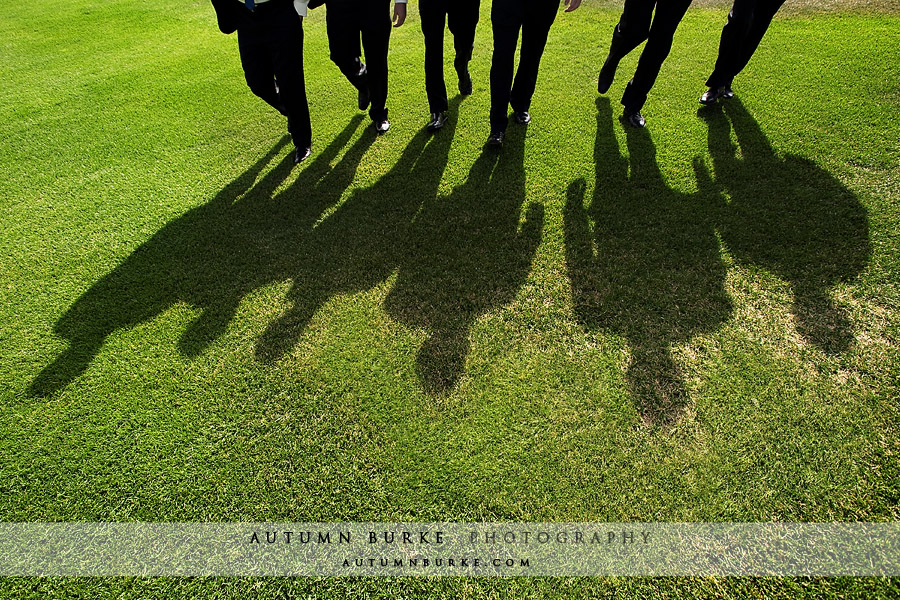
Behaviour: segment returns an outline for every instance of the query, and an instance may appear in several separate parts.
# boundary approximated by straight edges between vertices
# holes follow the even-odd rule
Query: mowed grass
[[[588,2],[574,14],[560,14],[550,36],[527,130],[512,126],[502,153],[486,153],[490,48],[489,3],[485,3],[472,70],[476,94],[453,100],[448,128],[426,136],[422,42],[415,10],[391,39],[391,132],[377,140],[355,105],[355,93],[329,61],[322,9],[306,21],[306,71],[314,129],[313,159],[292,170],[284,120],[248,92],[233,38],[219,34],[208,2],[67,1],[4,4],[0,11],[0,112],[0,343],[0,521],[770,521],[880,521],[900,518],[898,407],[900,372],[900,171],[898,167],[900,51],[896,14],[863,11],[778,17],[724,109],[696,110],[726,11],[720,7],[689,10],[645,109],[647,131],[625,131],[617,102],[639,54],[624,59],[608,99],[596,99],[596,75],[618,15],[616,6]],[[793,597],[888,598],[900,595],[894,580],[672,579],[517,580],[13,579],[0,582],[5,597],[489,597]]]

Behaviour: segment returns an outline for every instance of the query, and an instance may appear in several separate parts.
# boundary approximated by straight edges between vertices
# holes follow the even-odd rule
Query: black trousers
[[[494,0],[491,13],[494,45],[490,77],[491,99],[490,122],[492,131],[505,131],[508,124],[507,108],[511,105],[514,111],[528,111],[535,89],[540,62],[550,29],[559,9],[559,0]],[[515,53],[520,29],[522,36],[519,64],[514,76]]]
[[[623,95],[622,104],[629,110],[640,110],[646,102],[647,95],[652,88],[663,64],[671,49],[674,34],[692,0],[626,0],[621,18],[614,31],[610,51],[610,57],[617,62],[646,40],[647,44],[641,54],[634,77],[630,80]]]
[[[288,128],[296,147],[303,147],[311,144],[311,123],[305,85],[303,61],[303,33],[302,20],[295,10],[291,0],[272,0],[261,5],[252,13],[235,1],[239,50],[246,81],[252,92],[288,117]]]
[[[732,80],[746,66],[767,30],[774,16],[783,4],[785,0],[735,0],[721,35],[718,55],[714,69],[707,81],[707,86],[716,88],[726,85],[730,86]]]
[[[454,38],[455,57],[454,65],[458,75],[466,74],[468,64],[472,57],[476,28],[479,18],[480,0],[420,0],[419,7],[422,30],[425,42],[425,82],[430,112],[436,113],[448,110],[448,102],[446,86],[444,78],[444,37],[445,21]]]
[[[390,0],[327,0],[326,24],[331,59],[351,83],[359,90],[368,89],[371,103],[369,114],[373,120],[380,120],[387,117],[386,101],[388,92],[388,52],[392,23],[390,9]],[[365,66],[360,59],[363,49],[366,62]]]

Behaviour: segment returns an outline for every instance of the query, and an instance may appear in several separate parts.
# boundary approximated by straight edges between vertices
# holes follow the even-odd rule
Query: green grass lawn
[[[314,131],[313,158],[292,170],[284,120],[250,93],[242,78],[235,37],[219,35],[209,2],[39,1],[0,6],[0,344],[0,521],[879,521],[900,519],[900,117],[900,15],[867,5],[779,16],[724,107],[697,111],[727,8],[705,4],[688,12],[645,109],[646,131],[624,130],[618,102],[639,53],[625,58],[608,97],[596,98],[596,75],[618,15],[616,4],[587,2],[577,13],[559,15],[549,39],[528,130],[511,126],[502,153],[486,153],[491,28],[486,1],[472,65],[475,95],[452,100],[452,119],[438,135],[427,136],[421,33],[415,8],[391,41],[390,133],[378,139],[355,105],[355,92],[328,59],[323,9],[306,21],[306,71]],[[896,581],[864,579],[440,579],[13,579],[0,580],[3,597],[214,598],[400,597],[887,598],[900,596]]]

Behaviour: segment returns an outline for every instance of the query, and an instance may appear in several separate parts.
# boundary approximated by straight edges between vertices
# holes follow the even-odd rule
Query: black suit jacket
[[[213,6],[215,10],[220,31],[225,34],[230,34],[237,30],[237,11],[238,5],[236,0],[211,0]]]

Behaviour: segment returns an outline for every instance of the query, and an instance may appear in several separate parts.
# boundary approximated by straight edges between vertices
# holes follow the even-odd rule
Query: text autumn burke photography
[[[553,531],[508,530],[503,532],[489,531],[471,531],[467,540],[470,545],[483,544],[487,545],[570,544],[622,544],[626,545],[638,543],[649,544],[651,533],[645,530],[574,531]],[[256,544],[351,544],[359,541],[359,535],[354,536],[351,530],[338,531],[326,530],[316,531],[264,530],[260,531],[254,530],[249,534],[249,543]],[[369,531],[363,536],[366,543],[373,545],[441,545],[445,543],[446,535],[444,531]]]

